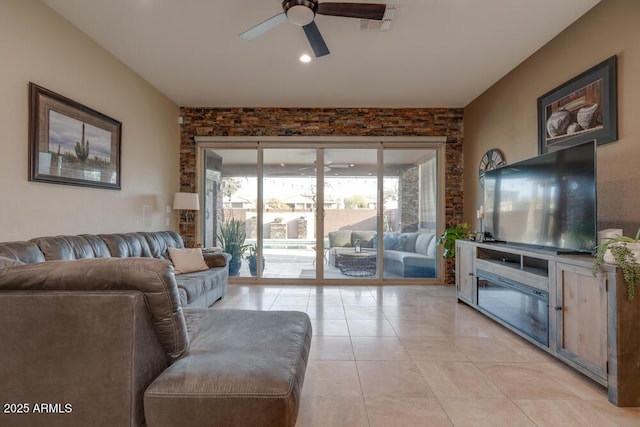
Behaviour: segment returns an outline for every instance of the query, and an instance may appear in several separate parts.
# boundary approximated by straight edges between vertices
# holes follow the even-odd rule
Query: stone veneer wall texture
[[[195,136],[419,136],[446,136],[445,213],[447,226],[462,222],[463,208],[463,109],[459,108],[257,108],[199,108],[181,107],[182,117],[180,155],[180,181],[181,191],[194,192],[196,187],[196,151]],[[186,235],[192,240],[195,235],[195,225],[192,221]],[[450,273],[452,263],[447,264],[447,283],[453,283],[454,279]]]

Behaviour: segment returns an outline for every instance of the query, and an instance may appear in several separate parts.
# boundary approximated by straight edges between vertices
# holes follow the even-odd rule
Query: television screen
[[[495,239],[511,243],[531,245],[553,248],[563,251],[592,252],[596,244],[596,152],[594,142],[589,142],[508,165],[485,173],[484,197],[485,213],[484,230],[491,233]]]

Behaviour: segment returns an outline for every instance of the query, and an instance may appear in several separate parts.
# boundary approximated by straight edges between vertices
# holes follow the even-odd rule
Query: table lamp
[[[200,209],[199,204],[199,198],[197,193],[177,192],[174,196],[173,209],[176,210],[183,211],[181,215],[184,215],[185,225],[185,235],[188,228],[188,223],[190,218],[189,211],[197,211]]]

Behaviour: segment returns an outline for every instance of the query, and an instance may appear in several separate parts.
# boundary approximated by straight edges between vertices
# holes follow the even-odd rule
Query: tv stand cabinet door
[[[456,243],[456,257],[455,261],[456,267],[456,288],[458,299],[470,304],[475,304],[475,277],[474,270],[475,246],[470,243],[458,240]]]
[[[549,309],[555,309],[556,319],[556,338],[557,352],[603,379],[607,379],[607,362],[608,358],[607,335],[607,284],[606,275],[601,275],[594,277],[591,269],[573,265],[557,263],[556,306]]]

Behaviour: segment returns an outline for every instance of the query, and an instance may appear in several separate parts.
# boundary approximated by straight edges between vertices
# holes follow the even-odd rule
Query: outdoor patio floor
[[[312,248],[306,249],[295,249],[265,248],[264,253],[265,261],[264,278],[288,279],[303,278],[312,279],[316,277],[316,267],[315,252]],[[377,278],[377,276],[352,277],[343,274],[340,269],[329,265],[326,258],[323,253],[323,266],[324,278],[329,279],[355,279],[353,280]],[[240,272],[240,277],[251,277],[249,270],[248,263],[244,260]],[[397,275],[392,275],[387,273],[384,278],[397,278]]]

